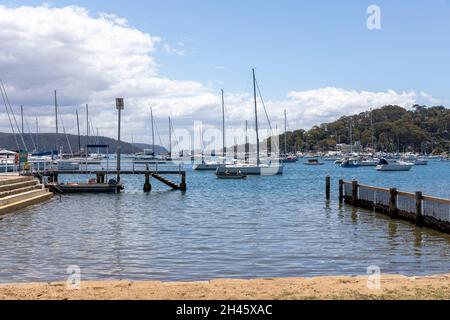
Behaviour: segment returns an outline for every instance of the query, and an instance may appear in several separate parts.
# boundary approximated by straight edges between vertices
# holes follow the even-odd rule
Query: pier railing
[[[350,181],[339,180],[339,196],[340,202],[344,202],[356,206],[383,213],[388,215],[392,218],[401,218],[415,223],[416,225],[430,227],[442,231],[450,233],[450,200],[446,199],[423,195],[421,191],[414,193],[399,191],[395,188],[388,189],[360,184],[356,181]]]

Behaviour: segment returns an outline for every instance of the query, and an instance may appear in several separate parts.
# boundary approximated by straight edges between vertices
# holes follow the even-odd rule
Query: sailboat
[[[285,127],[284,138],[284,154],[280,157],[280,161],[284,163],[295,163],[299,160],[298,159],[296,155],[289,155],[287,152],[287,119],[286,110],[284,110],[284,123]]]
[[[239,163],[228,165],[230,164],[221,165],[217,170],[217,175],[235,174],[252,175],[278,175],[283,173],[283,164],[279,161],[270,162],[266,164],[261,163],[260,154],[258,123],[257,103],[256,86],[256,81],[255,70],[252,68],[253,78],[255,122],[256,137],[257,159],[256,163]]]
[[[205,161],[204,156],[203,149],[202,152],[201,163],[195,164],[193,167],[194,170],[201,171],[215,171],[222,165],[224,165],[217,161],[215,162],[211,162]],[[224,107],[225,109],[224,100],[224,92],[225,91],[221,90],[222,102],[222,119],[223,141],[223,147],[222,145],[223,151],[223,160],[225,164],[226,158],[225,135],[225,112]],[[202,138],[202,146],[203,144],[203,134],[201,134]]]
[[[154,129],[155,125],[154,124],[154,120],[152,108],[150,108],[151,117],[152,139],[152,149],[144,149],[142,153],[139,153],[135,155],[134,162],[136,164],[160,164],[167,163],[161,157],[157,157],[155,151],[155,142]]]

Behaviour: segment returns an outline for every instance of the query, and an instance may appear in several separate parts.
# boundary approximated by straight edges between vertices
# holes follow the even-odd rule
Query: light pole
[[[116,98],[116,108],[118,111],[118,136],[117,155],[117,183],[120,183],[120,174],[121,148],[121,112],[124,108],[124,99],[122,98]]]

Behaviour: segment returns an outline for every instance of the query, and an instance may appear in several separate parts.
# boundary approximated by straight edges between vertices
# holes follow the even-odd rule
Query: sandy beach
[[[450,300],[450,274],[421,277],[408,277],[396,275],[382,275],[381,280],[381,290],[367,289],[368,276],[348,277],[286,278],[242,280],[236,279],[225,279],[202,282],[116,281],[82,281],[80,289],[76,290],[68,290],[65,282],[53,283],[5,284],[0,285],[0,299],[5,300],[19,299],[34,300],[83,300],[87,299],[102,300],[121,300],[125,299],[138,300],[227,300],[231,299],[244,300],[264,299],[275,300],[336,299],[415,299],[426,300],[431,299]]]

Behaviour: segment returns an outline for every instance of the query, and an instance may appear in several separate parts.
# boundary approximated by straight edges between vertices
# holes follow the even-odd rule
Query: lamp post
[[[121,148],[121,111],[124,110],[124,99],[122,98],[116,98],[116,108],[118,111],[118,136],[117,155],[117,183],[120,183],[120,174]]]

